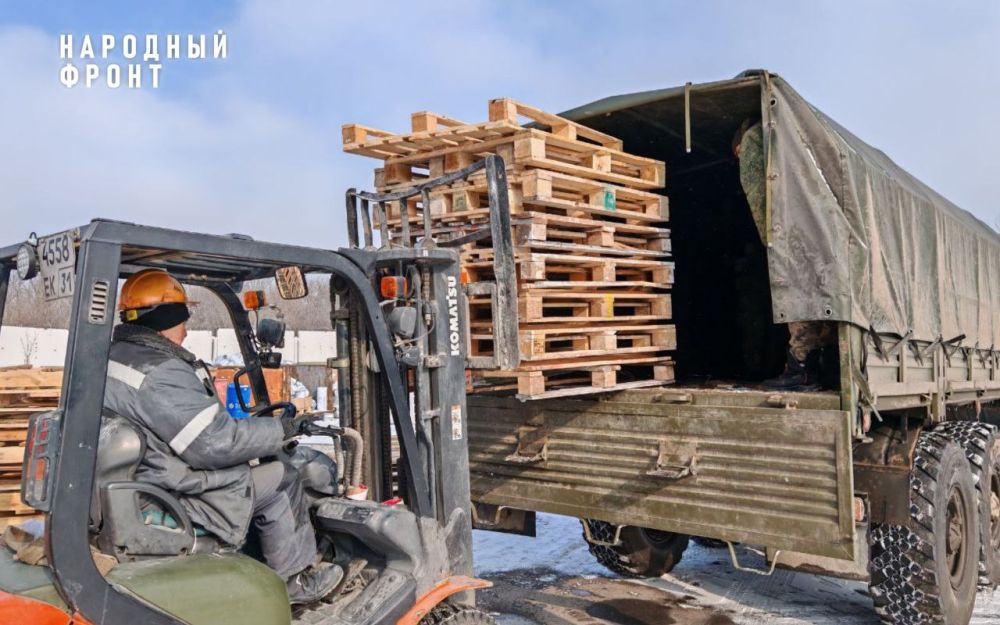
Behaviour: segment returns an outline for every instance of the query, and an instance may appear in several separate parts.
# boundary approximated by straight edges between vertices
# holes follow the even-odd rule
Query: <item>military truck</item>
[[[678,563],[692,535],[724,542],[739,567],[734,542],[766,548],[769,567],[787,566],[867,580],[878,616],[886,623],[967,623],[979,585],[1000,582],[1000,438],[995,427],[1000,384],[1000,235],[919,181],[805,101],[782,78],[765,71],[747,71],[735,79],[607,98],[567,111],[563,116],[622,139],[628,152],[665,161],[676,274],[671,303],[677,331],[676,384],[588,397],[521,402],[515,398],[479,395],[469,397],[471,484],[478,526],[511,531],[532,531],[534,510],[579,517],[592,553],[609,569],[625,575],[660,575]],[[776,392],[759,383],[781,371],[788,335],[787,322],[818,321],[832,325],[836,342],[822,352],[823,389],[809,392]],[[762,121],[766,174],[766,233],[762,245],[742,189],[732,138],[746,120]]]

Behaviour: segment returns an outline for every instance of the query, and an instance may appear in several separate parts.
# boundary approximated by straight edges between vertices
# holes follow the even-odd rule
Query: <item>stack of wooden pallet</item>
[[[668,218],[666,197],[651,191],[664,186],[664,163],[625,153],[621,140],[508,98],[489,102],[489,122],[470,124],[426,111],[412,114],[410,134],[395,134],[354,124],[343,126],[344,151],[381,159],[384,165],[375,172],[376,190],[388,193],[465,167],[489,154],[500,154],[507,165],[508,189],[518,286],[518,319],[521,365],[514,371],[474,370],[476,388],[515,389],[524,398],[550,397],[660,384],[673,378],[673,364],[668,352],[676,347],[669,290],[673,280],[669,232],[663,225]],[[442,241],[482,228],[490,217],[485,175],[482,171],[471,178],[430,192],[427,208],[432,215],[433,235]],[[470,298],[471,355],[489,355],[493,349],[493,313],[488,296]],[[473,282],[493,279],[493,251],[489,238],[463,245],[463,266]],[[391,233],[400,233],[404,211],[410,232],[423,237],[420,198],[386,206],[386,220]]]
[[[57,408],[62,381],[62,368],[35,368],[25,367],[0,368],[0,530],[10,524],[18,524],[36,515],[36,511],[24,505],[20,498],[20,484],[28,417],[32,414]]]

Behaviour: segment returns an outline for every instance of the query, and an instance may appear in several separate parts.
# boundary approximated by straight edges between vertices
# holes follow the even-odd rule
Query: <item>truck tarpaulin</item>
[[[930,341],[966,335],[965,344],[989,348],[1000,342],[1000,234],[902,169],[882,152],[868,145],[807,102],[779,76],[755,69],[730,80],[609,98],[571,110],[563,115],[614,133],[602,119],[617,116],[631,119],[633,125],[647,124],[645,135],[637,130],[632,137],[668,136],[685,143],[685,121],[690,124],[696,153],[699,140],[727,141],[747,114],[763,118],[769,185],[768,261],[774,321],[841,320],[882,333],[893,333]],[[671,163],[678,160],[668,158],[666,194],[671,192]],[[664,155],[648,145],[644,151]],[[636,150],[626,137],[625,149]]]

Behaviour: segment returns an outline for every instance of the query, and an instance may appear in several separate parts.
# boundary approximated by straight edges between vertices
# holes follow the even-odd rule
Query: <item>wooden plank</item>
[[[42,388],[49,388],[60,389],[62,384],[62,368],[28,368],[20,367],[14,368],[0,369],[0,389],[27,389],[36,390]]]
[[[19,465],[23,462],[25,448],[20,446],[9,446],[7,447],[0,447],[0,465]]]
[[[21,444],[25,443],[27,435],[27,428],[7,429],[0,429],[0,443],[16,443]]]
[[[670,379],[660,380],[646,380],[616,384],[610,387],[577,386],[561,388],[542,392],[531,396],[517,396],[521,399],[528,399],[535,400],[571,397],[601,393],[616,392],[625,390],[656,387],[671,383]]]
[[[606,354],[601,357],[582,359],[557,359],[536,363],[523,363],[516,372],[492,371],[486,372],[487,377],[514,377],[511,373],[534,372],[541,372],[546,373],[558,371],[585,370],[611,366],[640,365],[652,366],[671,362],[670,358],[662,355],[626,355],[619,357],[614,354]]]
[[[426,111],[411,113],[411,129],[413,133],[422,132],[433,132],[440,129],[452,128],[470,125],[467,123],[459,120],[435,113]]]
[[[491,121],[508,121],[519,125],[518,117],[525,117],[548,127],[553,134],[570,139],[584,139],[603,146],[618,150],[623,150],[623,144],[620,139],[526,104],[506,98],[502,98],[489,101],[489,116]]]
[[[36,512],[35,509],[22,503],[20,496],[20,491],[16,492],[0,492],[0,513],[31,514]]]
[[[33,510],[31,511],[35,513],[22,514],[0,515],[0,534],[9,526],[14,525],[14,526],[23,524],[33,520],[44,521],[46,516],[44,513],[38,513]]]

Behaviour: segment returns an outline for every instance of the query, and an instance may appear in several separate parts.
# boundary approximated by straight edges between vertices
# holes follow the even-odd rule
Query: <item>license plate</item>
[[[37,248],[41,265],[40,269],[43,283],[44,299],[48,301],[73,296],[75,283],[75,263],[76,259],[75,242],[75,231],[68,231],[40,239]]]

